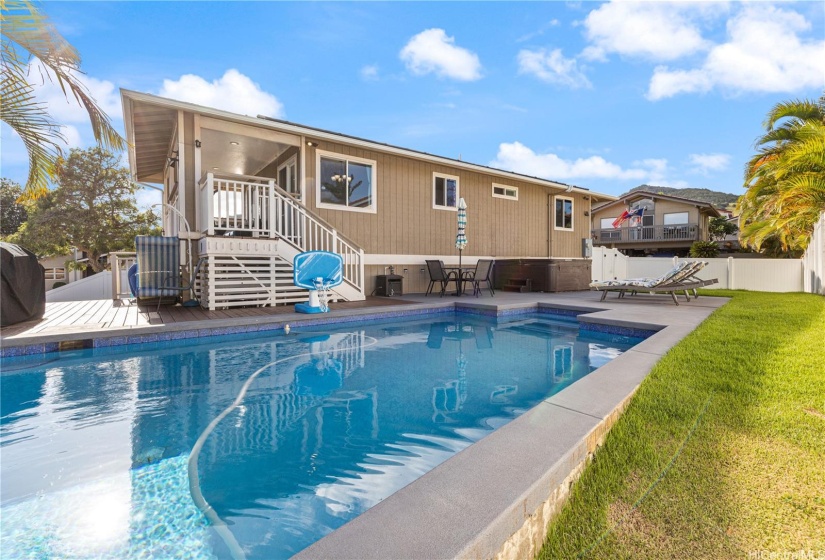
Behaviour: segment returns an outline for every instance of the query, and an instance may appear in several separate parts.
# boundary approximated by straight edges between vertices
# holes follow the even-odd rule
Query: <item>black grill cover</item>
[[[45,312],[45,275],[44,270],[33,253],[15,244],[0,242],[0,326],[6,326],[29,320],[42,318]]]

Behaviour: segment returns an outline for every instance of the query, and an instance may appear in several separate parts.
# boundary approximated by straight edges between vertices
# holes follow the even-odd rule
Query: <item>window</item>
[[[688,212],[679,212],[677,213],[665,213],[663,216],[663,225],[680,225],[688,223]]]
[[[600,221],[600,229],[612,229],[613,227],[613,222],[617,219],[614,217],[610,218],[602,218]]]
[[[498,184],[493,183],[492,188],[492,196],[497,198],[501,198],[513,200],[518,200],[518,188],[510,186]]]
[[[277,182],[279,187],[291,194],[296,195],[300,195],[299,185],[297,179],[297,158],[294,156],[278,167],[277,173]]]
[[[45,268],[45,280],[65,280],[65,268],[59,267],[57,268]]]
[[[447,175],[439,173],[433,173],[433,208],[437,209],[456,210],[459,197],[459,178],[454,176]]]
[[[571,198],[557,196],[555,199],[555,229],[564,230],[573,230],[573,199]]]
[[[317,168],[318,172],[316,198],[316,206],[320,208],[376,213],[376,183],[375,178],[376,162],[374,161],[317,150]]]

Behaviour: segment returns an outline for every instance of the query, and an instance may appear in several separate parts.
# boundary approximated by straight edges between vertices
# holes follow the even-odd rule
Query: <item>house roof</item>
[[[641,198],[661,199],[684,203],[693,206],[712,214],[718,217],[722,216],[721,212],[714,206],[711,203],[669,195],[659,194],[647,191],[634,191],[615,200],[596,206],[592,210],[593,213],[615,206],[624,205]]]
[[[433,162],[510,179],[523,181],[567,191],[590,195],[594,201],[616,200],[613,195],[594,192],[585,188],[477,164],[327,130],[260,115],[253,117],[129,90],[121,89],[121,94],[131,168],[137,181],[162,182],[162,175],[172,136],[177,125],[177,111],[182,110],[223,119],[229,121],[278,130],[315,139],[346,143],[369,149]]]

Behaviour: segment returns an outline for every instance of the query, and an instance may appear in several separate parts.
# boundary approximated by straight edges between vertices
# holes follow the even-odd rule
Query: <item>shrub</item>
[[[691,258],[714,258],[718,256],[720,251],[716,242],[710,241],[696,241],[691,245],[689,253]]]

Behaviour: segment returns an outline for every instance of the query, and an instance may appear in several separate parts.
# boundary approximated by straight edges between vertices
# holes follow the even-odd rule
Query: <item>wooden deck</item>
[[[293,305],[270,307],[244,308],[210,311],[199,307],[161,306],[159,314],[155,306],[140,306],[127,300],[116,301],[104,300],[47,303],[45,316],[39,320],[30,321],[11,326],[0,328],[0,342],[13,342],[16,338],[66,334],[79,331],[101,332],[107,330],[172,324],[220,319],[269,317],[295,313]],[[332,303],[331,310],[339,310],[411,304],[396,298],[368,297],[365,301]]]

